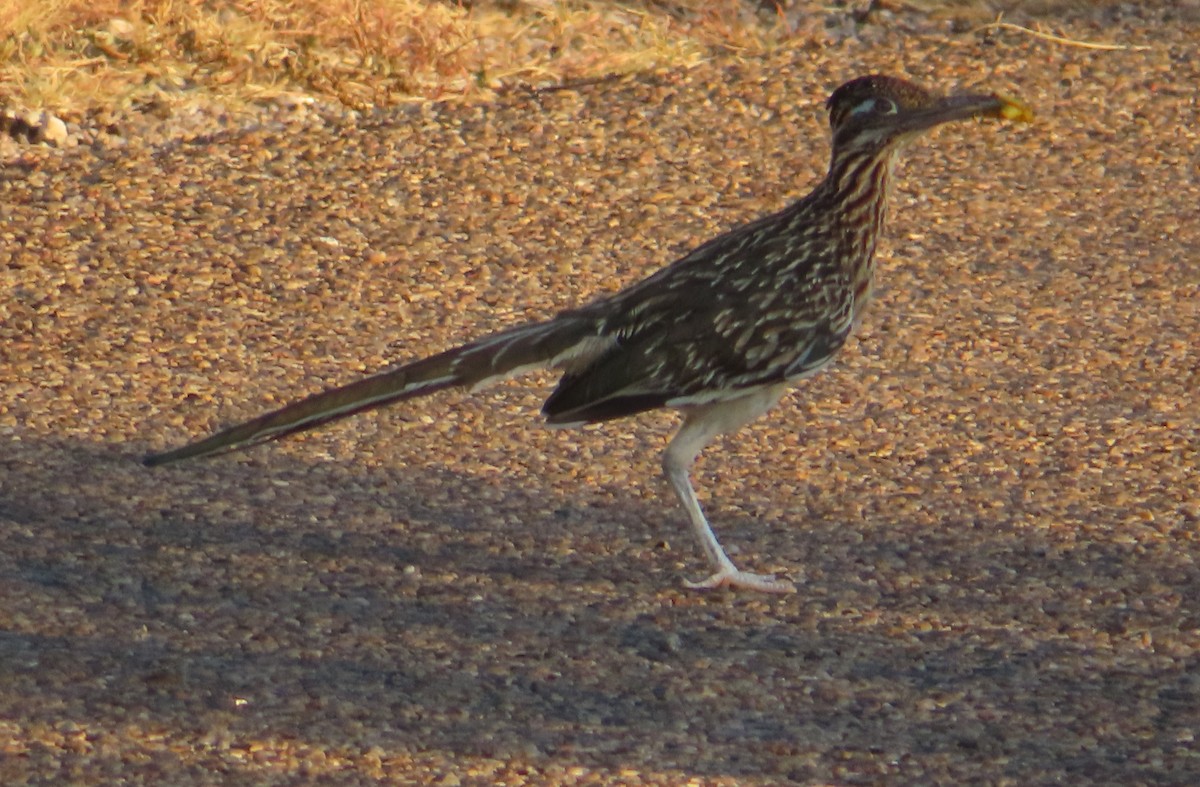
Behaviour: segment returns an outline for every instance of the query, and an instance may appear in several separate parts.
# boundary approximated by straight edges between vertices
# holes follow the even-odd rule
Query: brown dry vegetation
[[[540,2],[480,3],[471,7],[413,0],[314,0],[210,3],[197,0],[139,0],[135,2],[55,0],[41,7],[21,0],[0,1],[0,93],[7,102],[58,109],[136,101],[200,88],[234,100],[268,99],[290,91],[329,97],[351,106],[384,105],[417,97],[480,96],[505,83],[554,81],[694,62],[712,42],[734,37],[743,9],[734,4],[718,4],[713,11],[697,11],[681,6],[671,12],[593,2],[570,4]],[[741,32],[731,46],[762,45],[755,34]]]
[[[73,117],[99,107],[114,109],[167,105],[199,94],[232,104],[275,101],[288,96],[314,96],[354,107],[381,106],[414,99],[486,98],[503,87],[560,83],[665,67],[688,66],[717,51],[760,54],[827,23],[827,13],[851,14],[903,6],[977,25],[1000,13],[1043,14],[1102,5],[1094,0],[1048,0],[1036,3],[935,0],[907,3],[836,3],[822,10],[804,2],[649,0],[638,2],[515,0],[451,3],[422,0],[41,0],[0,0],[0,108],[46,109]]]

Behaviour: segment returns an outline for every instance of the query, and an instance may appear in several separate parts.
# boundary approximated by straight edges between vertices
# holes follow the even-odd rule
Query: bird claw
[[[729,587],[771,593],[791,593],[796,591],[794,584],[785,580],[777,580],[774,575],[766,574],[757,574],[736,569],[724,569],[699,582],[684,581],[684,585],[691,589],[713,589],[721,587]]]

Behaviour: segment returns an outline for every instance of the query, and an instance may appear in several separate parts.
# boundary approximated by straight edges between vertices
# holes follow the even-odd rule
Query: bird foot
[[[728,587],[772,593],[791,593],[796,591],[794,584],[785,580],[777,580],[774,575],[745,572],[734,568],[721,570],[704,580],[698,582],[684,581],[685,586],[692,589],[713,589],[721,587]]]

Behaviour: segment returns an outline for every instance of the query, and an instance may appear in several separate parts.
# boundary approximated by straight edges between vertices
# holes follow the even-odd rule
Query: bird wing
[[[550,423],[563,424],[604,421],[664,406],[682,406],[734,398],[753,387],[809,376],[830,361],[843,345],[850,330],[850,321],[828,319],[838,308],[812,308],[812,299],[798,299],[809,305],[802,311],[790,306],[786,289],[756,292],[687,292],[682,289],[654,294],[657,302],[642,311],[643,321],[615,327],[616,341],[595,357],[565,374],[541,410]],[[668,297],[676,303],[662,303]]]

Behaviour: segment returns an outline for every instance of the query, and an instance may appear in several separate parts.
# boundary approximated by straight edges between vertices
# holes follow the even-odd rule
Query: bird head
[[[890,149],[897,149],[927,130],[943,123],[974,117],[994,117],[1028,121],[1032,119],[1031,111],[1015,101],[993,94],[962,93],[941,97],[903,79],[880,75],[870,75],[852,80],[838,87],[825,103],[829,113],[835,151],[848,152],[852,150],[881,152]]]

